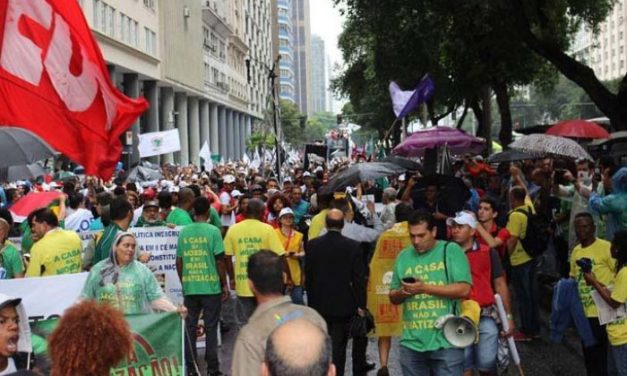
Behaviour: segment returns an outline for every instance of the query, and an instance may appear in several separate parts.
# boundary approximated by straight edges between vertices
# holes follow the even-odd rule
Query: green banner
[[[110,372],[111,376],[184,376],[183,323],[178,313],[157,313],[159,314],[135,315],[130,315],[126,318],[133,333],[134,343],[134,351],[128,358]],[[38,321],[32,326],[34,351],[36,356],[43,356],[46,351],[45,339],[54,329],[58,323],[58,319]]]

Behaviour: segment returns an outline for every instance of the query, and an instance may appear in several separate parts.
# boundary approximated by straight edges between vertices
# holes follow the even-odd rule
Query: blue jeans
[[[627,376],[627,344],[616,346],[610,346],[611,357],[612,357],[614,362],[617,373],[618,376]]]
[[[303,287],[301,286],[294,286],[291,291],[290,294],[291,299],[293,304],[295,304],[304,305],[303,294]]]
[[[479,326],[479,342],[465,348],[465,359],[464,370],[475,370],[488,373],[488,372],[495,373],[496,369],[499,330],[496,322],[492,317],[481,316]]]
[[[401,345],[400,348],[400,360],[402,371],[404,376],[423,376],[427,375],[434,376],[460,376],[463,374],[464,358],[464,350],[456,348],[447,349],[443,349],[432,351],[418,352]]]
[[[185,356],[188,369],[194,370],[194,362],[197,357],[197,351],[196,347],[197,337],[197,328],[200,314],[202,311],[205,333],[205,360],[207,364],[208,373],[219,372],[217,329],[220,316],[221,306],[221,294],[215,295],[192,295],[184,296],[184,304],[188,310],[188,314],[186,320],[186,328],[189,336],[185,343]]]
[[[511,278],[519,311],[521,324],[520,331],[529,336],[538,335],[540,331],[539,316],[538,299],[536,277],[536,267],[537,261],[533,259],[521,265],[512,266],[512,273]]]

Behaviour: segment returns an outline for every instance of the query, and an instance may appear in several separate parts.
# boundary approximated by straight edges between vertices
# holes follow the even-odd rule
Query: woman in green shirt
[[[112,249],[108,258],[94,265],[89,274],[81,296],[84,299],[93,299],[110,304],[120,310],[125,314],[134,314],[149,313],[154,310],[170,312],[177,311],[183,315],[187,312],[184,306],[177,308],[165,295],[154,275],[147,266],[137,260],[136,239],[132,233],[119,231],[114,239]]]

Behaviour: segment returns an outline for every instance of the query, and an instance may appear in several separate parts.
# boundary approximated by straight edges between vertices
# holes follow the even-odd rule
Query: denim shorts
[[[465,356],[464,369],[469,370],[474,369],[483,372],[496,372],[496,366],[499,331],[497,324],[493,318],[486,316],[481,316],[479,326],[479,342],[470,346],[465,348]]]

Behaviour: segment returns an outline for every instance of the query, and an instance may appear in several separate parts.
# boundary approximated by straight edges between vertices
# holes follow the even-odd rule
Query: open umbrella
[[[407,170],[402,167],[389,162],[367,162],[365,163],[357,163],[341,171],[331,178],[327,184],[320,190],[322,194],[332,193],[363,181],[372,180],[382,177],[402,173]]]
[[[512,162],[516,161],[537,159],[542,157],[542,154],[530,153],[518,150],[508,150],[500,153],[493,154],[487,158],[488,163],[495,163]]]
[[[4,152],[0,160],[0,167],[27,165],[54,156],[55,152],[49,145],[36,135],[24,129],[20,128],[5,126],[0,126],[0,150]]]
[[[26,165],[12,166],[4,167],[0,168],[0,182],[11,182],[19,180],[30,180],[45,175],[45,170],[37,163]]]
[[[456,155],[468,153],[477,154],[481,152],[485,147],[485,141],[479,138],[472,136],[461,130],[454,128],[443,126],[438,126],[418,131],[413,133],[393,149],[392,154],[408,157],[413,157],[424,156],[425,149],[434,149],[440,147],[447,146],[450,153]]]
[[[532,134],[530,135],[523,136],[509,145],[512,149],[516,149],[532,153],[542,153],[556,156],[567,157],[575,159],[585,159],[592,160],[592,157],[575,141],[567,138],[556,136],[537,134]]]
[[[559,136],[573,138],[598,139],[606,139],[610,137],[609,132],[597,124],[586,120],[567,120],[556,124],[549,128],[546,132],[547,135]]]
[[[14,221],[19,223],[23,222],[32,211],[49,206],[52,201],[61,197],[61,193],[56,191],[51,191],[47,192],[32,192],[21,198],[13,205],[9,208]]]
[[[435,184],[438,186],[440,200],[445,200],[447,207],[455,211],[462,210],[465,204],[470,198],[470,191],[464,183],[462,179],[450,175],[434,174],[420,178],[413,187],[411,196],[414,203],[418,202],[424,199],[424,194],[427,186]]]
[[[147,166],[141,165],[137,165],[130,170],[128,177],[128,182],[140,182],[153,181],[163,179],[163,176],[159,170],[151,168]]]
[[[397,165],[407,170],[412,171],[421,171],[423,166],[419,163],[410,159],[397,156],[390,156],[381,160],[381,162],[389,162]]]

